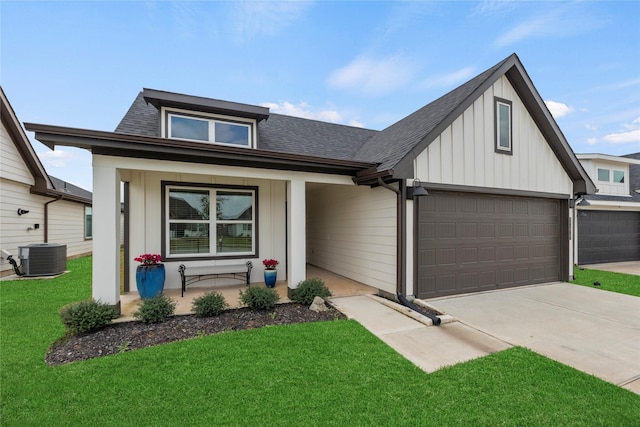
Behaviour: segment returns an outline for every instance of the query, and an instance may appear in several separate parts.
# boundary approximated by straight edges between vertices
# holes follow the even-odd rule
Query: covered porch
[[[165,289],[163,293],[177,302],[175,313],[177,315],[191,314],[193,300],[207,293],[215,291],[222,294],[230,308],[237,308],[241,306],[239,299],[239,291],[247,288],[243,283],[238,285],[198,287],[189,287],[182,298],[180,289]],[[320,268],[310,265],[306,265],[306,279],[317,278],[322,279],[331,292],[333,297],[375,294],[379,290],[375,288]],[[121,295],[121,316],[114,322],[120,322],[134,320],[132,315],[137,309],[141,301],[136,290]],[[288,284],[286,280],[276,282],[275,290],[279,293],[281,303],[290,302],[288,296]],[[254,283],[250,286],[265,286],[258,283]]]

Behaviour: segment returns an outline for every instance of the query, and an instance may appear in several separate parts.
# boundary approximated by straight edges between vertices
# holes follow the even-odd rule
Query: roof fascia
[[[265,107],[195,96],[157,90],[151,89],[143,88],[143,96],[146,102],[151,104],[159,110],[162,106],[229,115],[239,117],[244,117],[256,119],[259,121],[269,118],[269,109]]]
[[[11,139],[14,143],[21,157],[29,170],[35,181],[34,188],[42,191],[53,190],[53,185],[47,173],[34,150],[26,134],[4,92],[3,88],[0,85],[0,114],[2,122],[7,130]]]
[[[626,157],[622,157],[610,155],[594,153],[595,154],[576,154],[576,157],[580,160],[603,160],[611,162],[634,165],[640,165],[640,159],[635,159]]]
[[[51,148],[58,146],[71,146],[87,149],[96,154],[104,154],[113,156],[182,161],[196,163],[220,164],[271,169],[303,171],[348,175],[354,175],[359,171],[376,165],[372,163],[323,158],[263,150],[220,146],[195,142],[108,132],[29,123],[25,123],[26,130],[35,132],[36,139]]]

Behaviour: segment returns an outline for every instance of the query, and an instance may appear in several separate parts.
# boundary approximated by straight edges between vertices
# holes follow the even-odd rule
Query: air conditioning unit
[[[32,244],[25,246],[19,247],[19,257],[21,261],[22,270],[25,276],[45,276],[54,275],[62,273],[66,270],[66,254],[67,246],[55,243],[43,243],[41,244]]]

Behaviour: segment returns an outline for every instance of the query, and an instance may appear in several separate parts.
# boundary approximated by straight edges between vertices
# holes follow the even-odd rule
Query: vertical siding
[[[553,193],[572,194],[572,182],[566,173],[508,80],[503,76],[470,106],[419,155],[417,161],[417,177],[426,182]],[[513,155],[508,155],[495,153],[494,114],[494,96],[512,101]]]
[[[394,293],[396,288],[396,197],[394,193],[381,187],[373,189],[364,187],[329,185],[319,186],[308,186],[307,197],[307,262],[347,277],[389,292]]]
[[[3,123],[2,122],[0,132],[0,177],[4,179],[10,180],[30,185],[34,185],[35,181],[19,153],[14,143],[11,139]]]

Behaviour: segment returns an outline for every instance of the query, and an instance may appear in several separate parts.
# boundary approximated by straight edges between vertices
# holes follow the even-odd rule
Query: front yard
[[[460,426],[465,425],[604,425],[619,426],[636,425],[640,415],[640,396],[518,347],[427,375],[356,323],[348,320],[280,326],[209,336],[56,367],[45,365],[44,355],[50,344],[65,332],[57,313],[61,305],[90,297],[91,258],[69,261],[70,273],[52,280],[25,280],[0,283],[0,362],[1,424],[5,426],[112,425],[116,426],[219,425],[412,425]]]

